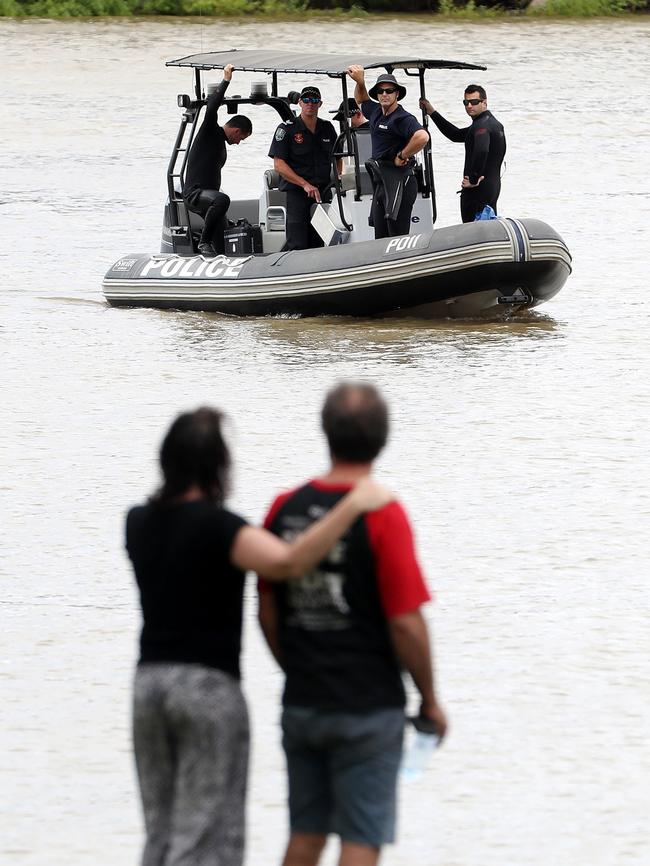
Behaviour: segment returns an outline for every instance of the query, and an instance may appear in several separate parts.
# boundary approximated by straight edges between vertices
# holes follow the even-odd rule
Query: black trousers
[[[376,187],[371,207],[371,217],[375,233],[375,239],[405,235],[410,234],[411,218],[412,211],[417,195],[417,183],[414,176],[410,175],[405,180],[401,204],[396,219],[390,221],[386,217],[386,207],[384,197],[384,190],[382,184]]]
[[[496,181],[491,181],[486,179],[480,183],[477,187],[462,190],[460,196],[460,204],[462,223],[473,222],[477,213],[481,212],[486,205],[490,205],[497,214],[497,202],[499,195],[501,186],[500,179]]]
[[[288,250],[295,250],[324,247],[323,241],[312,226],[310,220],[312,207],[315,203],[314,199],[308,196],[302,188],[295,187],[286,191],[286,198],[287,216],[286,243],[283,249]],[[332,193],[329,184],[319,188],[322,202],[329,204],[332,200]]]
[[[199,243],[211,243],[218,254],[223,254],[225,250],[224,237],[224,232],[228,226],[226,214],[230,205],[230,197],[221,191],[208,189],[204,190],[198,190],[190,194],[185,200],[188,209],[204,217],[204,226]]]

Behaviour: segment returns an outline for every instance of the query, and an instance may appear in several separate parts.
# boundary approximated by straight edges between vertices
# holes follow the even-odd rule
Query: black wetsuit
[[[328,203],[332,201],[331,184],[331,155],[337,139],[336,132],[331,122],[317,118],[313,134],[298,115],[295,120],[281,123],[277,128],[268,153],[269,157],[282,159],[302,178],[319,189],[321,201]],[[287,228],[285,249],[292,250],[322,247],[323,241],[311,224],[311,209],[316,202],[301,187],[281,177],[279,188],[287,192]]]
[[[472,222],[485,205],[490,205],[497,213],[497,202],[501,187],[500,172],[506,150],[506,142],[503,125],[487,110],[474,118],[471,126],[462,129],[455,126],[434,110],[431,119],[442,134],[452,141],[465,143],[465,158],[463,175],[469,177],[471,183],[476,183],[481,176],[485,177],[477,187],[462,190],[460,203],[463,222]]]
[[[224,79],[209,97],[203,122],[195,136],[193,144],[189,154],[183,189],[183,196],[188,208],[204,217],[205,222],[201,237],[200,243],[211,243],[217,253],[224,253],[224,231],[227,227],[226,215],[230,204],[230,198],[220,190],[221,184],[221,171],[227,159],[225,131],[217,122],[217,112],[223,101],[229,82]]]
[[[381,184],[376,184],[371,209],[371,222],[374,227],[376,239],[409,234],[412,210],[417,196],[417,186],[411,163],[401,168],[396,167],[394,163],[395,158],[417,131],[423,128],[417,119],[400,105],[388,115],[384,115],[379,104],[370,99],[363,102],[360,107],[365,117],[369,120],[372,142],[372,158],[378,162],[380,167],[382,163],[388,163],[392,172],[403,172],[401,201],[398,212],[390,219],[388,215],[391,209],[386,199],[385,187]]]

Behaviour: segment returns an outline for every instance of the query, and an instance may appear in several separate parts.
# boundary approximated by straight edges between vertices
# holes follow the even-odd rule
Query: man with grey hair
[[[405,717],[405,695],[401,669],[408,671],[420,695],[420,716],[441,739],[447,728],[445,715],[436,699],[427,626],[420,609],[430,598],[417,559],[409,522],[401,505],[395,501],[358,521],[314,570],[280,589],[261,578],[259,618],[268,645],[286,675],[282,724],[289,782],[290,837],[282,866],[316,866],[329,834],[336,833],[342,842],[339,866],[376,866],[382,845],[394,841],[397,775],[401,759]],[[328,473],[274,500],[265,525],[280,537],[290,538],[334,506],[359,479],[371,474],[373,462],[386,443],[389,428],[387,404],[372,385],[365,383],[341,383],[328,394],[320,416],[332,459]]]

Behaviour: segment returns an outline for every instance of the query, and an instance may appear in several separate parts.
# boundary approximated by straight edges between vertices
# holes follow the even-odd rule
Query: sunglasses
[[[479,98],[473,98],[471,99],[463,99],[463,105],[466,106],[470,105],[475,106],[479,105],[483,100]]]
[[[393,88],[377,88],[377,94],[393,94],[397,91]]]
[[[320,98],[312,97],[304,97],[300,100],[305,104],[312,104],[317,105],[322,103],[322,100]]]

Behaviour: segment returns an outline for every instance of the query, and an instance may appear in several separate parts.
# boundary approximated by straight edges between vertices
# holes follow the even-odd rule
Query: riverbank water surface
[[[127,866],[137,861],[142,835],[129,740],[130,681],[137,645],[137,601],[122,544],[123,511],[155,487],[158,440],[176,411],[208,402],[227,410],[237,465],[231,506],[257,522],[274,494],[326,466],[316,418],[325,389],[340,377],[366,377],[378,383],[391,400],[395,431],[378,474],[396,490],[412,517],[421,558],[437,601],[428,612],[435,639],[440,694],[451,715],[451,732],[424,781],[402,789],[400,844],[385,853],[385,866],[647,866],[650,757],[647,736],[648,656],[648,367],[650,359],[647,262],[650,201],[645,173],[650,127],[642,102],[650,76],[650,22],[431,24],[372,19],[361,22],[239,23],[178,20],[56,22],[1,20],[3,100],[0,133],[0,292],[3,363],[0,442],[3,455],[2,748],[4,811],[0,861],[25,866]],[[189,53],[235,47],[404,53],[485,63],[490,107],[506,128],[509,148],[500,204],[503,215],[542,218],[563,234],[574,256],[575,272],[556,299],[535,313],[506,323],[401,321],[230,319],[209,314],[108,309],[99,291],[103,273],[121,255],[158,250],[167,164],[179,120],[176,94],[190,91],[191,75],[163,64]],[[287,816],[277,720],[281,678],[257,634],[253,582],[249,584],[243,674],[255,724],[247,866],[279,863]],[[252,139],[231,152],[225,176],[232,192],[255,192],[276,119],[260,112]],[[463,150],[433,133],[441,225],[456,222]],[[450,119],[461,124],[464,72],[429,75],[431,101]],[[325,113],[339,102],[335,82],[324,82]],[[232,92],[245,92],[252,78],[235,74]]]

